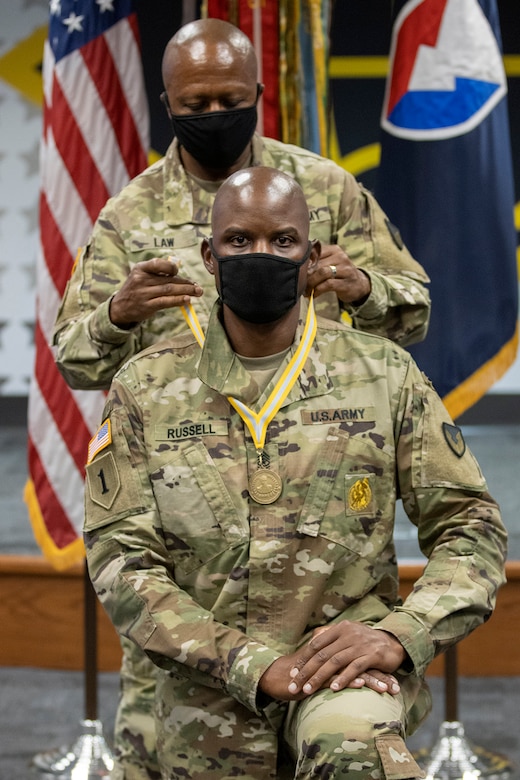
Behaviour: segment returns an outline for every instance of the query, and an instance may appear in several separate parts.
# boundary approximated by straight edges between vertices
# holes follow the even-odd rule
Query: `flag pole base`
[[[112,754],[104,738],[102,725],[100,721],[86,719],[81,721],[82,732],[78,739],[71,745],[40,753],[34,756],[31,763],[32,770],[36,772],[42,780],[98,780],[102,778],[108,778],[114,763]]]
[[[445,721],[441,724],[437,741],[431,750],[423,749],[416,752],[414,756],[421,769],[425,772],[426,780],[478,780],[485,778],[489,780],[505,780],[510,777],[512,765],[505,757],[473,744],[465,737],[463,725],[457,721]]]

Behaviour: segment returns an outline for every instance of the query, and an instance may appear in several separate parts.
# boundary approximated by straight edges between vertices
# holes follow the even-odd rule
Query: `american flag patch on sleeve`
[[[112,443],[110,419],[106,419],[101,425],[98,430],[89,443],[88,448],[87,464],[91,463],[96,454]]]

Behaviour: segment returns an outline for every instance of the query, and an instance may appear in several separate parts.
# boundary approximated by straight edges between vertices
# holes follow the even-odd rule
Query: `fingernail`
[[[312,691],[312,687],[311,684],[307,683],[303,686],[303,690],[305,693],[309,693]]]
[[[355,678],[355,679],[353,682],[358,685],[363,685],[365,684],[365,680],[362,678]]]
[[[386,690],[388,686],[383,682],[379,680],[377,682],[377,686],[381,688]]]
[[[295,667],[291,669],[290,673],[290,677],[292,678],[296,677],[299,672],[299,668]]]
[[[296,683],[294,682],[292,682],[288,687],[289,692],[294,693],[298,690],[298,687]]]
[[[331,689],[335,690],[339,690],[339,684],[336,682],[332,682],[330,686]]]
[[[400,691],[400,687],[398,683],[393,683],[391,687],[391,690],[396,693]]]

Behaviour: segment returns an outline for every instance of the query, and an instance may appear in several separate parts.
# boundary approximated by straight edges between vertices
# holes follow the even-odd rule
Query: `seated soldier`
[[[212,239],[202,241],[202,258],[220,293],[204,333],[192,308],[184,310],[190,329],[129,359],[113,380],[99,434],[91,442],[87,472],[85,536],[89,569],[95,589],[120,634],[136,643],[157,665],[156,720],[158,758],[163,780],[229,778],[317,777],[412,778],[421,774],[404,741],[428,715],[431,699],[423,674],[433,658],[488,619],[504,576],[506,533],[479,467],[435,391],[406,351],[387,340],[314,315],[313,295],[307,300],[308,279],[319,261],[320,243],[309,241],[309,211],[302,190],[292,177],[268,167],[238,170],[218,189],[212,215]],[[404,604],[398,594],[398,575],[393,536],[396,501],[400,496],[427,560],[423,574]]]

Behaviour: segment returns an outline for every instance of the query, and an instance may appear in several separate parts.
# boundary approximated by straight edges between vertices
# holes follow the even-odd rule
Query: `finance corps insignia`
[[[348,494],[348,506],[351,511],[359,512],[367,508],[371,502],[372,498],[372,492],[368,478],[360,478],[350,488]]]

